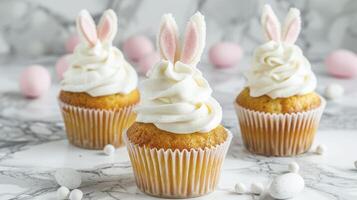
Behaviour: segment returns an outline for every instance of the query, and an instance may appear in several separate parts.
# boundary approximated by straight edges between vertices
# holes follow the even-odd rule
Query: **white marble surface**
[[[125,148],[118,149],[113,157],[106,156],[100,151],[84,150],[68,145],[56,101],[58,86],[57,80],[53,80],[54,84],[49,93],[40,99],[32,100],[25,99],[19,94],[17,82],[22,65],[28,63],[42,63],[53,72],[53,57],[34,61],[20,61],[1,64],[0,70],[0,199],[52,199],[56,199],[55,191],[59,188],[52,175],[57,168],[68,167],[77,169],[83,174],[83,183],[80,188],[84,193],[84,199],[155,199],[142,193],[136,188],[129,160]],[[201,62],[201,68],[213,87],[215,95],[224,108],[224,115],[223,124],[233,132],[235,136],[224,164],[220,183],[216,192],[204,197],[195,199],[270,199],[252,195],[237,195],[232,191],[236,182],[241,182],[249,185],[254,181],[259,181],[266,184],[275,176],[286,171],[288,162],[295,161],[300,165],[300,172],[306,183],[306,188],[296,199],[304,200],[308,199],[319,200],[333,199],[338,200],[357,200],[357,172],[353,163],[357,158],[357,88],[357,80],[338,80],[327,76],[322,66],[316,63],[314,69],[318,76],[320,84],[317,91],[321,92],[327,83],[336,82],[346,86],[346,96],[335,101],[329,101],[325,112],[314,144],[325,144],[329,149],[325,156],[316,155],[310,152],[300,156],[289,158],[271,158],[253,155],[244,150],[241,139],[232,103],[235,96],[243,86],[244,82],[242,75],[244,67],[221,71],[215,70],[205,62]],[[242,66],[246,66],[247,62],[243,61]]]

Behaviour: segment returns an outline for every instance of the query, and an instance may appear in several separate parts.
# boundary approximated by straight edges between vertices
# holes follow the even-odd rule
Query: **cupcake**
[[[269,156],[292,156],[306,152],[311,146],[318,127],[321,116],[325,106],[325,101],[321,96],[314,92],[316,85],[316,78],[311,69],[310,63],[304,56],[301,49],[294,44],[300,32],[301,24],[300,13],[298,9],[294,8],[290,9],[282,29],[278,20],[270,6],[265,5],[261,21],[267,42],[256,49],[253,56],[252,67],[246,75],[247,81],[247,86],[237,97],[235,103],[236,112],[238,117],[243,141],[246,148],[253,153]]]
[[[182,46],[179,43],[177,25],[171,14],[167,14],[163,16],[157,40],[158,46],[162,59],[148,73],[148,79],[144,80],[140,91],[142,96],[140,103],[135,110],[137,114],[136,122],[127,130],[126,139],[128,152],[130,157],[137,185],[140,190],[150,195],[171,198],[184,198],[200,196],[214,191],[218,182],[222,164],[231,140],[232,134],[220,124],[222,117],[222,109],[218,102],[211,96],[212,90],[196,66],[199,61],[204,48],[206,29],[204,18],[200,13],[196,13],[188,23]]]
[[[61,83],[61,90],[59,96],[59,103],[64,121],[68,139],[71,144],[79,147],[91,149],[101,149],[107,144],[111,144],[117,147],[123,145],[122,135],[122,131],[130,126],[135,120],[135,113],[132,112],[133,107],[139,102],[139,93],[137,89],[138,78],[136,72],[124,58],[120,50],[112,45],[112,43],[117,31],[117,15],[111,10],[105,11],[97,27],[87,10],[82,10],[77,19],[77,30],[80,36],[80,44],[76,47],[74,52],[70,59],[71,64],[68,70],[64,73],[64,77]]]

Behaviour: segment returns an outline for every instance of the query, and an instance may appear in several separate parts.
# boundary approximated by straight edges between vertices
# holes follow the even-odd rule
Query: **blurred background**
[[[357,52],[357,0],[316,0],[312,1],[306,0],[273,0],[269,1],[261,0],[181,0],[177,1],[157,0],[63,0],[59,1],[37,0],[0,0],[0,54],[3,62],[12,62],[14,57],[35,59],[45,56],[58,56],[66,53],[65,42],[75,34],[75,18],[80,9],[87,8],[97,20],[105,9],[113,8],[119,17],[119,27],[115,44],[120,46],[125,39],[136,34],[144,34],[154,40],[162,13],[172,12],[181,28],[188,18],[197,10],[201,11],[205,16],[208,25],[206,52],[212,44],[222,40],[236,42],[244,48],[245,55],[249,55],[254,48],[263,41],[260,23],[261,8],[266,3],[270,3],[277,12],[280,19],[284,19],[289,7],[294,6],[300,9],[302,13],[303,24],[302,33],[299,38],[298,43],[303,49],[308,58],[313,62],[320,62],[331,50],[342,47]]]

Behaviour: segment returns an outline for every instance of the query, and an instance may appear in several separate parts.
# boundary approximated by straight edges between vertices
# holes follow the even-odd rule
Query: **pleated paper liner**
[[[214,191],[218,183],[221,171],[221,168],[232,138],[232,134],[227,130],[228,136],[225,142],[215,147],[196,150],[195,149],[187,150],[167,150],[154,148],[144,147],[131,143],[128,139],[124,133],[124,135],[128,151],[132,165],[137,186],[141,191],[149,195],[164,198],[185,198],[196,197],[204,195]]]
[[[235,102],[235,107],[241,131],[243,142],[247,150],[253,153],[268,156],[294,156],[305,152],[309,150],[313,142],[323,112],[326,104],[326,101],[321,97],[321,103],[320,107],[309,111],[297,113],[275,114],[260,112],[247,109],[242,107]]]
[[[110,110],[92,109],[74,106],[64,103],[59,100],[60,109],[63,117],[68,140],[72,144],[79,147],[89,149],[103,149],[104,145],[111,144],[116,147],[119,147],[124,145],[122,136],[123,130],[129,127],[135,120],[136,116],[134,112],[132,112],[134,105],[129,106],[114,110]]]

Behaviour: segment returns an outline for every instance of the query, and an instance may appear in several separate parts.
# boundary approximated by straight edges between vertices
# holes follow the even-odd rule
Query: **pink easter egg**
[[[80,39],[78,35],[76,34],[72,35],[67,39],[67,41],[65,43],[65,48],[67,53],[73,53],[74,50],[76,46],[80,43]]]
[[[138,72],[141,74],[145,75],[154,65],[160,61],[160,57],[159,53],[155,52],[152,52],[139,60],[137,64],[138,66]]]
[[[336,50],[329,54],[325,60],[325,63],[328,73],[333,76],[339,78],[352,78],[357,76],[357,55],[352,52],[348,50],[342,49],[338,49],[340,50]]]
[[[20,76],[20,90],[22,94],[26,97],[31,98],[35,98],[39,97],[45,93],[50,88],[51,82],[51,78],[50,74],[47,69],[42,66],[38,65],[32,65],[23,70]]]
[[[154,46],[151,40],[147,37],[143,35],[139,35],[137,36],[133,36],[129,38],[124,42],[123,46],[123,50],[126,56],[131,60],[135,62],[136,62],[141,58],[142,58],[150,53],[154,51]]]
[[[68,54],[66,55],[65,55],[59,58],[56,63],[55,66],[58,79],[61,80],[63,79],[63,75],[66,70],[68,69],[70,64],[69,63],[69,57],[70,55]]]
[[[214,45],[210,48],[209,53],[209,59],[214,66],[220,69],[227,68],[231,67],[237,64],[240,60],[243,54],[243,51],[239,45],[235,43],[229,42],[222,42]]]

